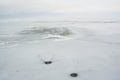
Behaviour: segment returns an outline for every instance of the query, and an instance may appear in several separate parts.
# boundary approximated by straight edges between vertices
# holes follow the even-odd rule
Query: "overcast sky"
[[[82,14],[87,13],[85,14],[90,13],[119,13],[120,11],[120,0],[0,0],[0,17],[6,17],[10,16],[13,17],[11,16],[23,15],[27,14],[28,15],[46,15],[63,14]]]

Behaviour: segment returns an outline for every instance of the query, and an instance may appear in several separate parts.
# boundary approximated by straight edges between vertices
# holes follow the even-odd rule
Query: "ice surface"
[[[16,26],[1,26],[0,29],[0,80],[120,80],[120,75],[119,77],[120,71],[120,28],[120,24],[118,23],[82,23],[76,22],[72,21],[74,22],[47,22],[33,23],[28,25]],[[79,77],[71,77],[70,74],[73,73],[77,73]],[[47,65],[43,63],[45,62],[43,61],[52,61],[52,64]]]

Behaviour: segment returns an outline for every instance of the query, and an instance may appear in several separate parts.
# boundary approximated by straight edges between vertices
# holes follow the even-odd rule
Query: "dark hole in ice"
[[[52,64],[52,61],[44,61],[45,64]]]
[[[70,76],[73,77],[77,77],[79,75],[76,73],[71,73]]]

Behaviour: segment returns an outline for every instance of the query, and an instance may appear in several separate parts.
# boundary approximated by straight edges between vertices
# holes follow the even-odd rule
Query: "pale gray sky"
[[[26,14],[27,15],[43,15],[60,14],[82,14],[86,13],[84,14],[91,13],[109,13],[110,11],[111,15],[113,13],[119,13],[120,11],[120,0],[0,0],[0,17],[4,17],[15,16],[21,15],[21,16]]]

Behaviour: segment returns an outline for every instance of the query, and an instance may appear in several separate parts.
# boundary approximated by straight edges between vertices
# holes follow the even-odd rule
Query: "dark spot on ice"
[[[76,73],[71,73],[70,76],[73,77],[77,77],[79,75]]]
[[[52,61],[44,61],[44,64],[52,64]]]

